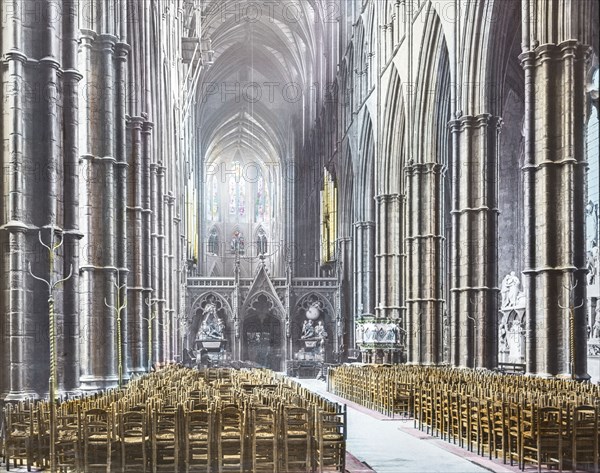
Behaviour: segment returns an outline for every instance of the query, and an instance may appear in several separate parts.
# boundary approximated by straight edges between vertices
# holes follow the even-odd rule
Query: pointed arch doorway
[[[284,354],[284,339],[282,327],[282,320],[278,313],[272,297],[264,293],[256,296],[248,308],[243,319],[242,332],[242,356],[244,360],[275,371],[282,371]]]

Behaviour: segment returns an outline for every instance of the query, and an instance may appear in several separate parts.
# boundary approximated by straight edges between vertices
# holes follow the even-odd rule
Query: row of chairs
[[[346,419],[345,407],[329,401],[305,389],[297,383],[267,370],[236,371],[232,370],[206,370],[201,372],[177,367],[168,368],[131,381],[124,390],[110,390],[90,396],[64,400],[56,408],[56,464],[61,471],[219,471],[321,471],[333,469],[345,471]],[[48,466],[50,433],[49,406],[47,402],[27,401],[6,406],[2,417],[6,425],[3,452],[7,465]]]
[[[501,375],[493,372],[436,367],[401,366],[350,366],[346,365],[330,370],[329,387],[335,394],[391,416],[402,415],[413,418],[415,427],[459,445],[472,451],[518,464],[522,470],[526,464],[537,465],[539,472],[543,466],[556,466],[560,470],[569,466],[572,471],[583,469],[598,472],[600,439],[599,429],[600,391],[598,386],[568,381],[533,378],[515,375]]]

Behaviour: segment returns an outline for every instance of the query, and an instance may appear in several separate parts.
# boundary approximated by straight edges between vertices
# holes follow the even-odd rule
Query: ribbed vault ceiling
[[[278,161],[285,157],[290,141],[290,127],[293,117],[302,113],[304,97],[310,87],[315,45],[315,13],[313,1],[282,0],[270,2],[252,2],[248,0],[211,0],[203,3],[202,31],[204,36],[211,39],[214,52],[214,64],[201,73],[196,110],[200,122],[205,163],[240,155],[271,162]]]

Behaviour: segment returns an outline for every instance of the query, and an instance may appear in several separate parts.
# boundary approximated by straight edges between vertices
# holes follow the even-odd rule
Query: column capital
[[[394,193],[390,194],[382,194],[375,196],[375,200],[379,203],[388,203],[399,202],[401,199],[401,195],[397,193]]]
[[[375,227],[375,222],[373,221],[363,221],[359,222],[356,222],[352,225],[356,228],[370,228]]]
[[[144,120],[142,117],[138,116],[126,116],[126,124],[128,128],[137,129],[142,129],[142,128],[144,124]]]
[[[468,128],[480,128],[484,127],[495,126],[500,129],[503,123],[502,118],[488,113],[482,113],[477,115],[463,115],[457,119],[449,121],[449,126],[452,131],[461,131]]]
[[[116,43],[117,43],[118,39],[116,36],[109,34],[101,34],[96,37],[96,41],[99,45],[101,50],[110,51],[114,51]]]
[[[154,126],[154,123],[150,121],[146,120],[143,124],[142,133],[149,134],[152,130]]]

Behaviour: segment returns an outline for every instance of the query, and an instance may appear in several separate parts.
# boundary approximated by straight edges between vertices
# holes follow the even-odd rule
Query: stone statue
[[[592,337],[590,338],[596,339],[600,339],[600,317],[598,313],[597,311],[594,325],[592,329]]]
[[[594,245],[588,253],[587,258],[587,264],[588,274],[587,276],[589,285],[593,285],[597,280],[598,271],[599,265],[599,249],[597,245]]]
[[[520,291],[519,292],[520,281],[513,270],[509,275],[506,275],[502,282],[501,289],[501,293],[502,299],[501,304],[501,308],[512,307],[516,305],[517,301]]]
[[[519,320],[515,318],[512,323],[509,333],[509,362],[513,362],[520,363],[522,360],[522,342],[521,338],[523,330],[522,329]]]
[[[356,331],[356,341],[359,342],[363,342],[364,328],[363,324],[357,324]]]
[[[210,303],[206,305],[204,312],[204,318],[199,333],[200,339],[223,339],[224,331],[224,323],[217,315],[216,305]]]
[[[311,320],[305,320],[302,331],[301,339],[304,340],[306,339],[313,338],[315,334],[315,331]]]
[[[322,321],[319,321],[317,326],[315,329],[315,333],[316,337],[317,337],[323,340],[323,339],[327,339],[328,335],[326,331]]]
[[[508,321],[509,311],[503,313],[501,322],[500,323],[500,338],[499,342],[501,351],[505,351],[508,350],[507,336],[508,328]]]

